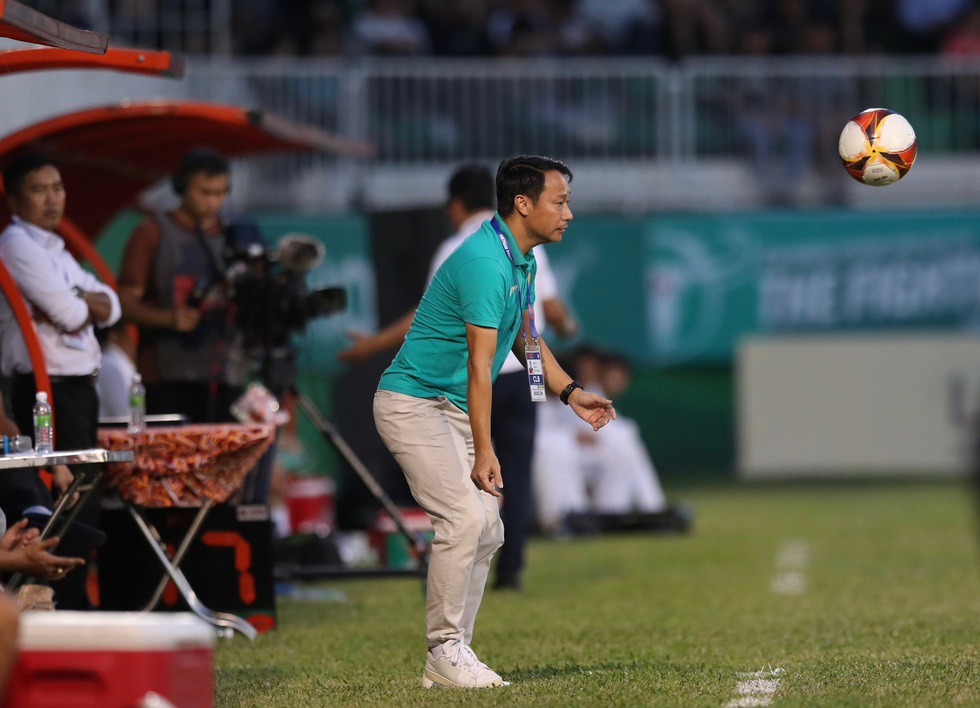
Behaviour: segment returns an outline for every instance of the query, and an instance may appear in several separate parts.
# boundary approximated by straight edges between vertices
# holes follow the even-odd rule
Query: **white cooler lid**
[[[192,613],[85,612],[71,611],[22,611],[18,643],[21,650],[93,650],[142,651],[213,647],[216,633],[212,626]]]

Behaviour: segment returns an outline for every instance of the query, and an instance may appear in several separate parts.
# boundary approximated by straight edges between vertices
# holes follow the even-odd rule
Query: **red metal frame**
[[[235,106],[197,102],[158,100],[101,106],[55,117],[27,127],[0,139],[0,161],[5,161],[21,151],[41,150],[50,154],[58,161],[69,195],[69,210],[76,225],[85,233],[95,237],[122,207],[133,204],[141,192],[172,173],[187,150],[205,144],[231,158],[273,152],[316,152],[365,156],[371,153],[369,146],[341,138],[325,131],[300,125],[257,111]],[[0,224],[5,219],[5,205],[0,202]]]
[[[113,49],[107,52],[104,37],[79,30],[81,40],[90,43],[95,40],[97,50],[106,54],[81,54],[76,50],[93,51],[90,46],[81,47],[64,41],[50,42],[66,48],[42,48],[16,49],[0,51],[0,72],[9,74],[50,69],[99,69],[177,77],[184,74],[184,61],[167,52]],[[47,393],[52,409],[53,421],[56,407],[49,377],[34,323],[23,297],[5,265],[0,261],[0,287],[7,298],[21,331],[33,366],[36,389]],[[115,288],[116,278],[88,237],[67,217],[59,229],[71,249],[90,263],[104,282]],[[18,3],[0,1],[0,34],[27,41],[43,41],[40,36],[20,36],[9,31],[9,12],[19,13]],[[54,25],[65,36],[73,34],[64,30],[69,26],[53,21]],[[37,18],[39,14],[31,10],[20,16]]]
[[[38,339],[35,326],[26,304],[13,278],[1,260],[0,262],[0,287],[8,300],[22,332],[34,370],[35,383],[37,391],[46,391],[54,415],[55,406],[50,381]]]
[[[179,78],[184,75],[185,67],[183,59],[168,52],[139,50],[135,49],[109,49],[103,54],[83,54],[72,50],[56,48],[28,48],[0,50],[0,75],[37,71],[63,69],[94,69],[111,70],[119,72]]]

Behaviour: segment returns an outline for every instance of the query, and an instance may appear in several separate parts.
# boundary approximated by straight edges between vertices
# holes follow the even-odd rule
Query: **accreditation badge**
[[[525,355],[529,380],[530,392],[532,402],[546,402],[546,393],[540,345],[536,344],[525,344]]]

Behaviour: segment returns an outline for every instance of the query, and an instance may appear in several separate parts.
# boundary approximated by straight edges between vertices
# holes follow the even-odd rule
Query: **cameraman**
[[[230,247],[220,215],[230,189],[229,163],[223,155],[210,149],[200,147],[185,154],[171,182],[181,201],[175,210],[150,216],[133,231],[126,246],[119,275],[119,294],[124,318],[140,327],[138,366],[147,388],[147,413],[183,413],[192,422],[232,422],[229,406],[243,392],[248,366],[241,332],[234,324],[234,310],[226,285],[225,251]]]

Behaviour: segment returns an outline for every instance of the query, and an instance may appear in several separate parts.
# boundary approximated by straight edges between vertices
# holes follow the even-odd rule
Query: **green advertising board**
[[[557,351],[585,342],[625,353],[638,369],[634,387],[623,402],[623,411],[639,421],[661,472],[730,468],[733,458],[733,414],[729,367],[741,337],[747,334],[897,328],[965,329],[980,325],[980,213],[965,210],[924,212],[798,211],[695,215],[578,214],[560,244],[546,246],[562,294],[583,327],[570,343],[548,338]],[[370,332],[377,328],[376,289],[367,218],[362,215],[328,216],[254,215],[270,246],[287,233],[307,233],[325,244],[327,256],[308,278],[309,287],[344,287],[349,297],[347,310],[315,321],[298,337],[300,385],[330,417],[334,379],[345,370],[335,359],[350,330]],[[112,268],[117,266],[124,240],[139,217],[125,214],[100,238],[99,247]],[[301,435],[312,458],[311,470],[333,469],[332,453],[301,418]]]
[[[980,324],[980,214],[972,211],[895,212],[833,211],[787,211],[735,214],[677,215],[578,215],[560,244],[546,246],[563,295],[582,324],[580,337],[565,346],[585,341],[621,351],[638,365],[727,364],[744,334],[889,328],[965,329]],[[349,305],[344,312],[312,322],[302,339],[301,366],[307,373],[330,374],[340,371],[333,354],[345,344],[348,330],[373,331],[376,327],[376,292],[366,219],[360,215],[332,216],[255,215],[270,246],[287,233],[307,233],[325,244],[327,257],[308,277],[310,287],[345,287]],[[132,223],[123,220],[100,241],[100,248],[113,266]]]
[[[582,338],[620,350],[640,365],[730,363],[740,337],[744,334],[894,328],[966,329],[980,322],[980,215],[971,211],[895,212],[876,213],[849,211],[808,212],[788,211],[721,215],[670,215],[636,218],[590,216],[574,220],[562,243],[548,250],[563,290],[583,324]]]

